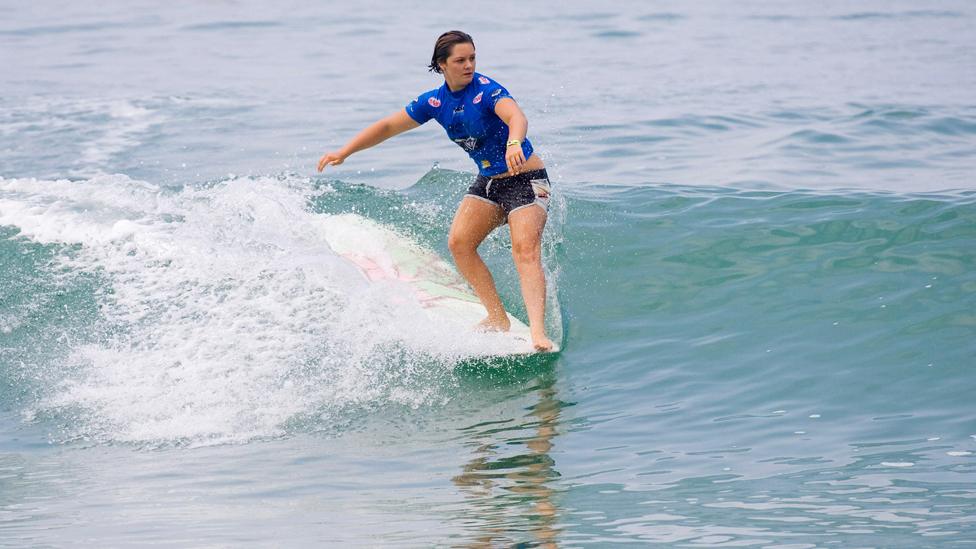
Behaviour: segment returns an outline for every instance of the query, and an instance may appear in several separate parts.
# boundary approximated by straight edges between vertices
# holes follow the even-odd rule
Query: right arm
[[[405,110],[401,110],[373,123],[354,137],[339,150],[327,153],[321,157],[318,163],[318,171],[321,172],[326,166],[342,164],[347,157],[357,152],[374,146],[394,136],[419,126],[417,122],[407,114]]]

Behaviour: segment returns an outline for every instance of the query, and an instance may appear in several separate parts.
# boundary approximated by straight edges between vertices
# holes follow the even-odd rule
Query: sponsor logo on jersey
[[[479,82],[484,85],[486,85],[490,83],[490,80],[487,78],[483,76],[480,76],[479,78]]]
[[[441,103],[436,97],[430,97],[428,100],[428,104],[432,107],[436,108],[440,107]]]
[[[477,104],[480,103],[482,98],[483,92],[479,92],[474,98],[472,101],[473,104]]]
[[[468,137],[463,139],[455,139],[454,142],[467,152],[470,152],[477,148],[479,144],[478,139],[474,137]]]
[[[498,88],[491,93],[491,97],[497,97],[502,91],[502,89],[500,88]]]

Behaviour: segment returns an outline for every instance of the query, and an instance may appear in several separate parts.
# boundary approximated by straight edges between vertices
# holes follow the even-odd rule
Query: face
[[[474,46],[469,43],[460,43],[454,45],[445,62],[438,63],[444,75],[445,79],[450,85],[463,87],[470,83],[475,69],[475,60],[476,56]]]

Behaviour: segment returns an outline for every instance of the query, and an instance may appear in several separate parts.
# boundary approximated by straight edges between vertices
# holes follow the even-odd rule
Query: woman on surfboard
[[[553,344],[545,334],[544,319],[546,286],[541,259],[541,239],[547,217],[550,183],[543,163],[526,137],[527,118],[507,90],[497,82],[475,71],[475,48],[472,36],[457,30],[444,33],[436,41],[429,70],[444,75],[444,85],[421,95],[403,109],[368,126],[338,150],[324,154],[318,162],[318,171],[343,163],[348,156],[373,146],[433,119],[443,126],[451,139],[465,150],[478,166],[479,173],[458,208],[450,229],[448,245],[458,268],[487,310],[488,316],[478,325],[484,330],[507,331],[511,325],[496,289],[492,275],[477,251],[478,246],[496,228],[506,223],[510,225],[513,257],[519,276],[534,348],[541,351],[552,350]]]

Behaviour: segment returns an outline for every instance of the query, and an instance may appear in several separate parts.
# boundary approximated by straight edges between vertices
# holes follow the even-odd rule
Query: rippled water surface
[[[0,546],[602,546],[620,543],[685,547],[967,547],[976,543],[976,375],[976,101],[976,8],[964,1],[754,2],[521,4],[448,10],[380,2],[361,8],[239,2],[99,5],[54,2],[0,5],[0,404]],[[473,171],[466,156],[429,123],[320,176],[312,171],[319,155],[440,82],[424,70],[436,35],[452,27],[470,31],[478,47],[478,70],[505,83],[523,108],[557,189],[543,244],[554,299],[548,324],[563,336],[559,355],[488,361],[465,354],[481,336],[443,332],[386,288],[371,285],[323,244],[323,218],[348,211],[369,217],[447,258],[446,230]],[[482,247],[508,309],[525,319],[506,228]]]

